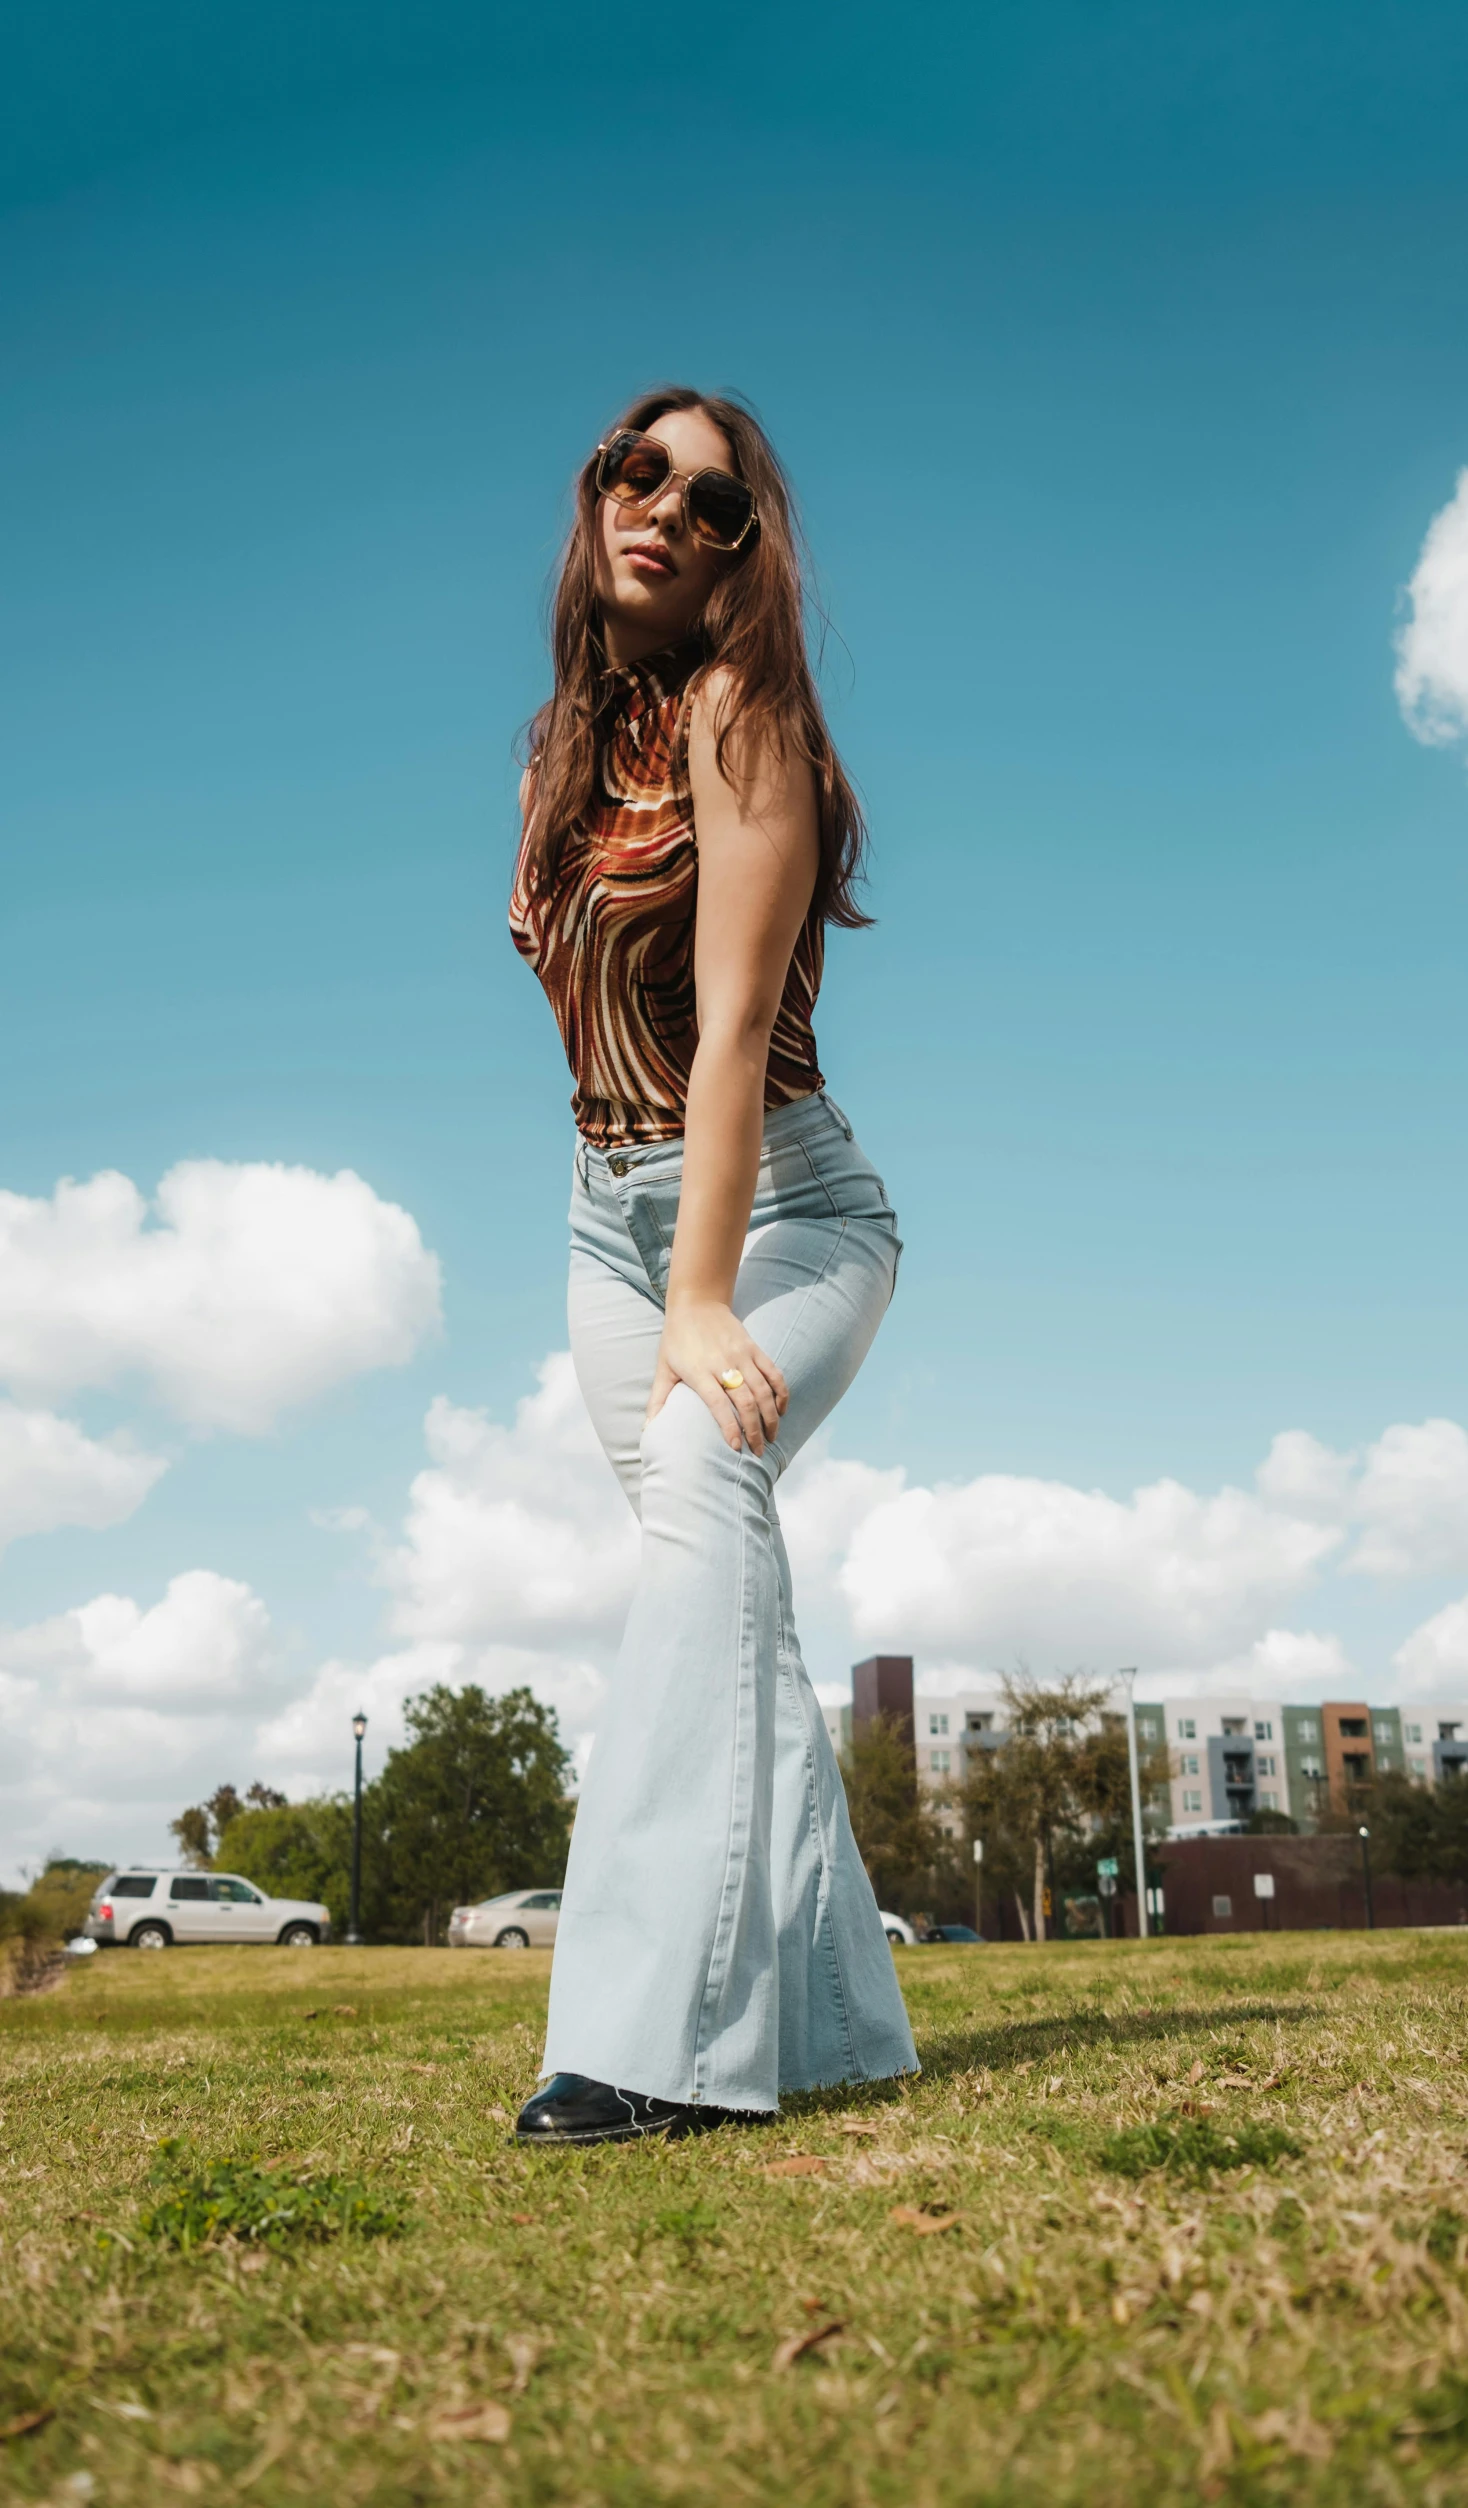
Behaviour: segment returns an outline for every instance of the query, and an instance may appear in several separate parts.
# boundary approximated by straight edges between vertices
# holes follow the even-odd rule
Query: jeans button
[[[608,1162],[609,1170],[613,1176],[620,1178],[625,1177],[628,1171],[628,1160],[621,1156],[610,1156]]]

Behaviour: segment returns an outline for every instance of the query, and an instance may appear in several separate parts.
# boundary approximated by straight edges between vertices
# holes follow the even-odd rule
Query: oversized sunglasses
[[[706,546],[726,552],[738,550],[759,521],[756,500],[749,486],[726,471],[710,467],[689,475],[677,471],[666,446],[649,434],[625,428],[597,447],[596,490],[626,508],[645,505],[659,497],[673,480],[682,482],[682,516],[691,536]]]

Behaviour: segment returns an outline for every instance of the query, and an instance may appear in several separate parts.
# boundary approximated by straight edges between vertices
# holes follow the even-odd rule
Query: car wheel
[[[903,1946],[905,1939],[904,1935],[894,1929],[888,1928],[886,1937],[890,1943],[896,1946]]]
[[[318,1941],[317,1929],[308,1922],[303,1921],[287,1925],[278,1938],[280,1945],[287,1947],[314,1947]]]
[[[494,1947],[519,1950],[529,1947],[529,1936],[521,1927],[512,1926],[503,1929],[495,1937]]]
[[[158,1921],[147,1921],[135,1926],[128,1938],[129,1946],[141,1950],[159,1951],[170,1946],[172,1936],[166,1924]]]

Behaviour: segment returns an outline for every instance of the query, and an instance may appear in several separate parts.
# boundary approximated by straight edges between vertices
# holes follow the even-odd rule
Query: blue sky
[[[874,824],[873,933],[834,941],[819,1030],[829,1083],[885,1172],[907,1236],[900,1301],[834,1432],[833,1454],[922,1489],[991,1479],[1099,1492],[1246,1489],[1279,1432],[1303,1431],[1379,1486],[1370,1451],[1392,1425],[1466,1421],[1463,939],[1468,798],[1461,747],[1413,740],[1393,694],[1393,637],[1424,535],[1468,457],[1468,21],[1454,8],[1217,8],[747,9],[717,38],[666,26],[640,62],[603,12],[551,8],[533,28],[469,6],[190,9],[158,0],[120,15],[63,5],[3,29],[0,231],[4,935],[0,943],[0,1187],[26,1198],[113,1168],[150,1194],[180,1160],[348,1169],[411,1216],[442,1264],[443,1324],[404,1365],[358,1367],[255,1434],[189,1421],[144,1368],[43,1397],[94,1440],[125,1435],[170,1466],[128,1515],[24,1534],[0,1567],[19,1700],[54,1679],[83,1720],[108,1684],[37,1635],[102,1594],[152,1610],[177,1576],[207,1569],[268,1612],[271,1711],[311,1694],[324,1661],[369,1665],[419,1642],[385,1599],[433,1396],[509,1423],[562,1329],[569,1082],[547,1010],[504,935],[517,728],[545,688],[541,606],[572,470],[625,396],[667,374],[751,394],[793,468],[832,621],[826,693]],[[1436,1529],[1363,1569],[1358,1531],[1153,1669],[1236,1664],[1254,1621],[1338,1640],[1318,1671],[1393,1695],[1393,1652],[1468,1585],[1468,1487],[1443,1440],[1404,1465]],[[68,1787],[41,1753],[6,1811],[18,1838],[108,1851],[102,1778]],[[255,1739],[241,1702],[190,1722],[167,1781],[326,1763]],[[1093,1650],[1022,1597],[1012,1617],[916,1631],[934,1661]],[[813,1665],[827,1680],[884,1619],[852,1564],[814,1609]],[[437,1636],[451,1674],[511,1664],[492,1612]],[[171,1711],[139,1673],[132,1749]],[[551,1648],[603,1663],[606,1629]],[[158,1808],[129,1776],[138,1842]],[[1094,1648],[1127,1644],[1108,1602]]]

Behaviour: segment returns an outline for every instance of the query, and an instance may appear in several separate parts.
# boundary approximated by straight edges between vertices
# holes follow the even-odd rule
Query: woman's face
[[[693,627],[730,558],[692,538],[683,521],[681,476],[646,504],[628,508],[605,496],[599,498],[595,522],[595,579],[608,658],[614,665],[632,662],[681,640]],[[686,476],[708,467],[734,472],[733,450],[724,434],[703,411],[667,411],[645,430],[667,448],[676,471]]]

